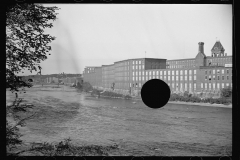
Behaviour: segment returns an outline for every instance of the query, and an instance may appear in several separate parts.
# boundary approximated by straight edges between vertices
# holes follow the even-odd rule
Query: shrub
[[[223,97],[228,98],[232,96],[232,88],[230,87],[226,87],[222,89],[221,90],[221,95],[222,99]]]
[[[184,92],[184,97],[188,97],[189,96],[189,92],[187,91]]]

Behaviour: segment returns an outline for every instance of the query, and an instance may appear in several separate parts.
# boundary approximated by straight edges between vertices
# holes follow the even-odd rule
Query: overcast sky
[[[171,4],[167,5],[157,4],[76,4],[50,4],[44,6],[56,6],[60,8],[57,20],[53,23],[54,27],[45,31],[58,38],[51,43],[52,49],[51,54],[48,59],[41,63],[43,69],[41,74],[68,73],[82,73],[85,66],[98,66],[111,64],[116,61],[135,58],[141,58],[145,57],[145,50],[147,58],[154,58],[177,59],[191,58],[195,57],[198,51],[198,42],[204,42],[204,51],[207,56],[211,56],[211,50],[217,39],[221,42],[227,54],[232,55],[232,5],[188,5],[183,4],[177,5]],[[23,74],[31,74],[29,71]],[[32,74],[36,74],[34,71]]]

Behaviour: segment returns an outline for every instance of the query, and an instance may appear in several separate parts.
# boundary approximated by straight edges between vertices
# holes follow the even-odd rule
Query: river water
[[[231,154],[232,140],[232,108],[225,108],[177,104],[169,104],[159,109],[152,109],[144,105],[142,101],[125,100],[121,99],[97,98],[85,93],[81,93],[74,89],[66,86],[60,88],[56,88],[35,86],[35,87],[28,89],[26,93],[19,94],[19,98],[24,98],[26,104],[27,102],[36,105],[30,112],[36,112],[37,114],[34,119],[28,120],[26,127],[20,128],[23,135],[22,139],[27,142],[56,142],[69,137],[77,144],[91,144],[106,145],[116,143],[120,146],[120,150],[112,155],[149,155],[188,156],[208,156],[213,155],[218,156]],[[14,94],[7,91],[7,103],[11,102],[14,98]]]

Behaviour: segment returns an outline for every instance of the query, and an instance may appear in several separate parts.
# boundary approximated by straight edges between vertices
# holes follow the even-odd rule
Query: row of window
[[[216,79],[214,74],[212,79],[211,76],[205,76],[205,80],[210,80],[208,81],[214,80],[220,80],[220,77],[218,74],[217,79]],[[230,80],[230,76],[226,76],[226,80]],[[225,80],[225,76],[221,76],[223,78],[221,80]],[[232,77],[231,75],[231,79],[232,81]]]
[[[194,64],[195,62],[195,60],[187,60],[183,61],[169,61],[166,63],[172,65],[177,64]]]
[[[216,89],[214,88],[220,89],[220,87],[222,88],[230,86],[232,87],[232,83],[229,84],[229,83],[201,83],[201,89]],[[221,84],[221,86],[219,85]]]
[[[186,68],[193,67],[194,69],[195,65],[196,64],[191,64],[193,65],[171,65],[166,67],[169,68],[174,69],[177,68]]]
[[[134,60],[136,61],[132,61],[133,66],[135,64],[141,64],[143,62],[140,60]]]
[[[201,83],[201,89],[219,89],[224,88],[230,86],[232,87],[232,83]],[[179,89],[184,89],[182,88],[189,89],[187,88],[191,89],[194,88],[196,91],[196,83],[168,83],[168,84],[171,89],[175,89],[174,88],[178,90]],[[135,87],[135,88],[143,86],[142,85],[142,83],[134,82],[132,83],[130,83],[130,87]],[[120,86],[119,84],[118,86]]]
[[[147,80],[145,81],[152,79],[156,79],[154,78],[159,79],[170,81],[174,81],[175,80],[175,76],[160,76],[156,75],[158,76],[152,76],[154,77],[149,76],[149,78],[147,75],[146,79],[144,76],[136,76],[132,77],[132,80],[135,81],[143,81]],[[188,76],[190,77],[186,76],[176,76],[176,81],[181,80],[179,81],[183,81],[183,77],[185,81],[190,80],[188,81],[195,80],[196,80],[196,75],[193,76]]]
[[[220,69],[216,70],[216,73],[215,70],[210,71],[212,70],[207,71],[209,70],[205,70],[205,74],[209,74],[207,73],[212,74],[210,73],[215,74],[215,73],[219,74],[221,73],[224,74],[224,69],[220,70],[218,70]],[[226,72],[228,75],[230,73],[228,69],[227,68]],[[222,72],[220,72],[220,71],[221,71]]]
[[[217,58],[209,59],[208,62],[229,62],[233,60],[229,57],[227,58]]]

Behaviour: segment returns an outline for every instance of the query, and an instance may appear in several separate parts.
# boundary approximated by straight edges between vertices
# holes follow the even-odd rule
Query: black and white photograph
[[[56,4],[17,3],[7,6],[6,11],[6,146],[7,156],[143,156],[189,156],[194,157],[213,156],[228,157],[232,156],[232,87],[233,17],[232,4]]]

